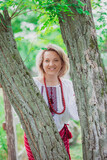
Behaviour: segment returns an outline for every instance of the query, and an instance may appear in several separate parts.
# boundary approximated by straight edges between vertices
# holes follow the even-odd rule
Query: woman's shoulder
[[[68,79],[62,78],[61,81],[62,79],[62,83],[68,85],[66,86],[72,85],[72,81]]]
[[[38,80],[38,77],[32,77],[34,81]]]
[[[34,82],[38,85],[41,85],[42,83],[42,79],[39,77],[33,77]]]
[[[73,96],[74,97],[75,96],[73,84],[71,80],[67,79],[63,79],[62,82],[64,90],[65,91],[67,96],[69,97],[70,95],[70,97]]]
[[[33,79],[42,83],[42,78],[40,77],[33,77]]]
[[[63,78],[62,81],[62,82],[64,89],[67,89],[65,90],[69,92],[75,90],[73,88],[73,84],[71,80]]]

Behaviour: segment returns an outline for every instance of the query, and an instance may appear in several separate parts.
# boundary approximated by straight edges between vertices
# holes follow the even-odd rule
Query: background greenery
[[[14,34],[20,54],[25,63],[25,64],[29,70],[32,70],[35,65],[35,59],[38,52],[39,54],[40,49],[44,48],[48,43],[53,43],[58,45],[62,47],[65,51],[66,53],[66,48],[64,43],[62,39],[60,28],[58,21],[57,16],[52,14],[57,14],[58,10],[54,13],[53,9],[48,6],[51,4],[52,0],[47,0],[49,1],[43,0],[45,1],[39,1],[41,8],[37,7],[35,8],[39,8],[39,10],[35,12],[36,11],[32,12],[30,11],[32,10],[28,9],[24,12],[25,13],[13,18],[12,22],[12,26]],[[107,28],[106,22],[107,24],[106,18],[107,14],[106,12],[106,8],[107,2],[104,0],[91,0],[92,3],[93,13],[95,24],[97,35],[99,50],[100,53],[105,65],[106,65],[107,68]],[[79,4],[80,1],[81,0],[77,0]],[[62,8],[64,4],[62,4]],[[50,15],[52,16],[54,17],[50,17]],[[44,10],[45,7],[45,12]]]
[[[35,68],[36,63],[35,59],[37,54],[39,53],[40,49],[44,48],[48,43],[53,43],[58,45],[62,47],[65,51],[66,53],[66,48],[63,42],[57,17],[54,11],[50,13],[51,9],[48,4],[46,0],[43,1],[39,0],[39,4],[35,7],[40,10],[38,11],[31,12],[31,10],[35,9],[32,2],[29,6],[29,9],[24,8],[23,14],[19,13],[19,16],[13,15],[14,18],[12,20],[12,26],[16,42],[17,42],[17,46],[21,56],[26,66],[29,70],[31,73],[36,71],[36,66]],[[97,33],[98,44],[100,53],[106,68],[107,70],[107,34],[106,21],[105,16],[107,15],[105,7],[107,3],[105,0],[91,0],[92,4],[93,12],[94,19]],[[7,145],[6,134],[4,130],[2,128],[2,124],[5,120],[4,107],[3,99],[1,89],[0,90],[0,160],[6,160],[7,158]],[[76,145],[72,146],[70,151],[72,156],[72,160],[82,160],[82,151],[81,140],[81,136],[79,136],[78,142]],[[24,145],[23,138],[23,131],[20,126],[20,124],[18,124],[16,130],[17,128],[18,146],[18,150],[21,151]],[[16,1],[7,1],[11,4],[7,4],[10,6],[9,11],[10,15],[12,15],[12,13],[17,5],[19,1],[18,0],[16,5]],[[66,5],[65,8],[61,7],[66,10],[67,10],[67,6]],[[22,5],[20,5],[19,9],[22,9]],[[28,1],[29,0],[26,0],[26,6]],[[0,5],[2,9],[2,2]],[[52,2],[53,1],[48,1],[48,3]],[[15,2],[15,4],[14,5],[11,3]],[[80,3],[80,0],[78,0],[78,3]],[[52,15],[54,15],[54,20],[52,16]],[[78,12],[80,11],[79,9]]]

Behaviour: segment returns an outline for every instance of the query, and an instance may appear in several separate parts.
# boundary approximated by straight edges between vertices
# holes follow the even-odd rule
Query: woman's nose
[[[51,66],[53,66],[54,64],[51,60],[49,64]]]

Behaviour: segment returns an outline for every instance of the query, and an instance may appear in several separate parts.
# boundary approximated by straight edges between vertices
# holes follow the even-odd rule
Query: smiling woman
[[[49,50],[51,51],[46,51],[43,58],[43,70],[46,77],[48,76],[51,77],[49,76],[54,76],[55,79],[55,76],[57,80],[57,76],[58,76],[63,64],[63,63],[59,55],[54,51]]]
[[[46,57],[46,53],[48,52],[48,54],[50,50],[52,53],[51,55],[53,56],[53,52],[55,52],[54,54],[58,56],[56,58],[55,56],[53,57],[57,59],[56,60],[60,58],[62,65],[62,67],[58,75],[60,77],[64,76],[68,70],[69,68],[69,60],[67,56],[63,50],[63,49],[56,45],[50,44],[46,47],[47,48],[43,50],[39,53],[38,54],[36,60],[37,67],[38,69],[39,77],[40,77],[44,76],[44,72],[45,73],[43,69],[43,64],[44,58],[50,58],[50,56]]]
[[[40,91],[44,99],[49,107],[51,113],[53,117],[53,119],[56,125],[62,140],[63,140],[65,147],[69,156],[69,159],[71,159],[69,149],[69,139],[72,138],[72,134],[71,133],[68,129],[67,125],[70,118],[72,118],[76,120],[79,120],[77,110],[72,82],[69,80],[62,78],[68,70],[69,68],[69,61],[67,56],[64,52],[59,46],[51,44],[50,44],[45,48],[47,49],[43,50],[38,54],[36,62],[37,62],[37,66],[39,74],[39,76],[38,77],[34,77],[34,80]],[[25,146],[29,160],[34,160],[34,158],[30,148],[29,144],[27,140],[26,133],[24,136]]]

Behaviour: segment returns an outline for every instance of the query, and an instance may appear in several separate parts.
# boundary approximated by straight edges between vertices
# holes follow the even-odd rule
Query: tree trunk
[[[8,160],[17,160],[17,150],[15,140],[16,137],[15,136],[14,127],[13,122],[14,124],[13,119],[12,110],[11,105],[5,92],[3,91],[4,102],[5,110],[5,115],[6,127],[7,139],[8,153]]]
[[[65,149],[64,145],[56,128],[56,126],[53,121],[52,116],[50,112],[39,91],[39,90],[32,79],[21,58],[17,49],[17,48],[13,35],[11,27],[11,20],[6,9],[3,13],[5,15],[0,14],[0,68],[0,82],[4,90],[8,96],[11,103],[19,117],[24,130],[27,136],[32,152],[34,156],[35,160],[57,160],[55,159],[62,160],[69,159],[68,155]]]
[[[63,21],[62,22],[62,18],[59,17],[59,21],[62,35],[65,45],[66,45],[70,61],[70,68],[71,68],[70,72],[73,83],[76,96],[76,98],[80,119],[82,133],[83,155],[84,160],[103,160],[107,159],[107,123],[107,81],[106,72],[102,62],[98,48],[97,39],[95,28],[95,26],[93,20],[90,1],[88,0],[86,1],[82,1],[87,4],[84,6],[84,10],[86,9],[90,12],[91,16],[88,16],[84,14],[80,14],[72,7],[71,8],[71,9],[74,13],[74,19],[73,21],[72,16],[68,16],[68,15],[62,12]],[[69,3],[73,4],[71,3],[77,3],[77,1],[69,1]]]

